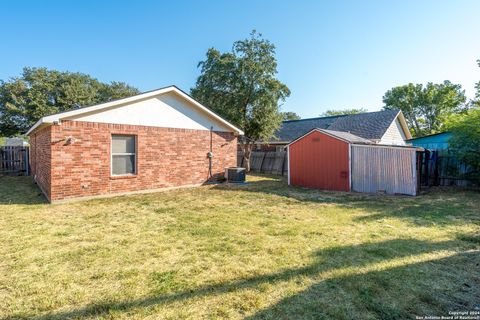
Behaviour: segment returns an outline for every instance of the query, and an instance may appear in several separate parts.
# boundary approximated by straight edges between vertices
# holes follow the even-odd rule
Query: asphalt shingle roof
[[[399,110],[386,110],[381,111],[349,115],[345,115],[296,120],[283,121],[281,126],[275,134],[275,138],[270,140],[270,142],[290,142],[316,128],[321,129],[325,129],[344,132],[349,132],[354,135],[365,139],[376,140],[380,140],[383,136],[390,125],[398,115]]]

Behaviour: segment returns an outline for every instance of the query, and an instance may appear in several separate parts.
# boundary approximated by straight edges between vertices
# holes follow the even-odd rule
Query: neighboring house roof
[[[426,149],[436,150],[445,149],[449,149],[449,141],[452,136],[452,132],[441,132],[443,133],[438,133],[420,137],[413,138],[406,141],[412,144],[412,145],[422,147]]]
[[[275,138],[268,142],[273,143],[287,143],[308,132],[315,128],[347,132],[362,138],[372,140],[381,140],[388,128],[398,117],[404,133],[407,138],[411,137],[402,113],[398,110],[385,110],[381,111],[357,114],[322,117],[298,120],[283,121],[281,127],[275,134]]]
[[[118,107],[135,102],[160,95],[173,92],[175,93],[195,106],[199,111],[204,113],[213,119],[224,125],[239,135],[244,135],[243,131],[227,121],[209,109],[175,86],[166,87],[146,92],[137,95],[100,104],[72,110],[43,117],[37,121],[34,126],[32,126],[27,133],[27,136],[38,128],[48,126],[63,119],[66,119],[84,114],[88,114]]]
[[[427,135],[419,137],[412,138],[407,141],[411,142],[415,141],[428,140],[441,141],[448,140],[452,135],[452,133],[447,131],[448,132],[444,132]]]
[[[280,128],[276,131],[275,136],[270,142],[289,142],[305,134],[315,128],[322,129],[326,129],[334,122],[339,118],[346,117],[343,115],[341,116],[336,116],[313,118],[297,120],[291,120],[283,121]]]

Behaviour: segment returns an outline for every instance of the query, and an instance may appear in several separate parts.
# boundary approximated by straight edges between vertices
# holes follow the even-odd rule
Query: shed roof
[[[346,132],[331,130],[324,129],[322,130],[318,130],[320,131],[328,134],[346,141],[350,143],[373,144],[372,140],[365,139],[348,132]]]
[[[309,134],[314,131],[318,131],[318,132],[326,134],[335,138],[343,141],[347,143],[356,144],[375,144],[371,140],[365,139],[361,137],[355,135],[348,132],[344,132],[324,129],[316,128],[315,128],[295,139],[291,142],[288,144],[290,145],[301,139]]]

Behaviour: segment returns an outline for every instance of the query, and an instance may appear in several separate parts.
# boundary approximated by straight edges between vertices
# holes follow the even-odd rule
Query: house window
[[[112,175],[134,175],[136,172],[136,140],[135,136],[131,135],[112,135],[112,147],[111,151],[112,157],[111,161]]]

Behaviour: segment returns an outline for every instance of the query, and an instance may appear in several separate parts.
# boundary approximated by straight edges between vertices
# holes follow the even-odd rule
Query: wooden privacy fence
[[[0,146],[0,176],[5,175],[29,175],[29,148],[21,146]]]
[[[267,152],[255,151],[251,153],[250,160],[250,165],[251,171],[255,172],[271,174],[278,175],[287,175],[288,171],[287,155],[287,151]],[[243,158],[243,152],[239,151],[237,154],[237,166],[241,167],[245,167],[246,165]]]

